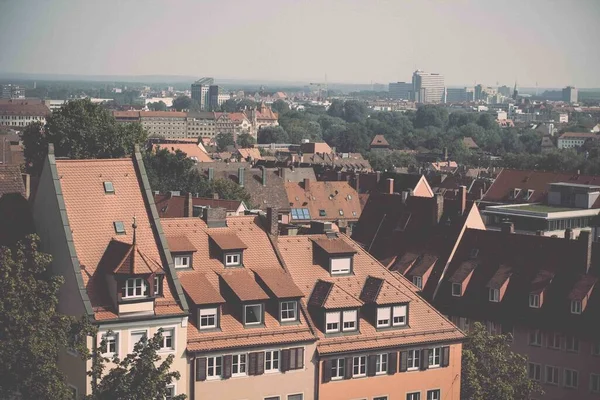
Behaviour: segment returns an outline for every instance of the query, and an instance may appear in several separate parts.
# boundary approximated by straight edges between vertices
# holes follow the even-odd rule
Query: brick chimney
[[[501,227],[501,231],[504,233],[513,234],[514,232],[514,225],[512,222],[508,222],[502,222]]]
[[[568,240],[572,240],[574,239],[574,235],[572,230],[571,228],[567,228],[565,231],[564,238]]]
[[[379,183],[381,178],[381,173],[380,171],[376,171],[376,182]]]
[[[465,214],[466,208],[467,190],[466,186],[461,186],[459,187],[459,191],[460,211],[461,215]]]
[[[221,207],[213,208],[209,208],[204,208],[202,218],[206,223],[209,228],[227,227],[226,213],[227,213],[226,209]]]
[[[389,194],[393,194],[394,192],[394,179],[392,178],[387,178],[387,184],[386,186],[388,195]]]
[[[585,252],[585,260],[584,258],[585,272],[588,273],[591,266],[592,250],[592,246],[593,238],[590,230],[581,230],[578,240],[579,239],[585,247],[584,246]]]
[[[184,217],[188,217],[188,218],[193,216],[193,209],[192,192],[188,193],[186,198],[184,210]]]
[[[310,180],[309,178],[305,178],[304,181],[304,189],[306,192],[310,191]]]
[[[437,225],[440,221],[444,211],[444,198],[442,194],[436,192],[435,196],[434,201],[435,199],[434,208],[433,221],[433,225]]]
[[[278,225],[278,211],[277,209],[272,207],[268,207],[266,215],[267,233],[274,236],[277,236],[279,232]]]
[[[243,167],[239,167],[238,170],[238,182],[240,187],[244,187],[245,181],[245,170]]]

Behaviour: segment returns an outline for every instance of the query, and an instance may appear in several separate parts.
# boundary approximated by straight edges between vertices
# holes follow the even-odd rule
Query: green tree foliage
[[[45,127],[38,123],[31,124],[23,132],[24,153],[27,171],[36,176],[40,174],[43,163],[46,156],[49,143],[53,143],[56,156],[78,159],[87,158],[114,158],[123,157],[132,153],[136,144],[143,144],[147,138],[147,134],[139,123],[123,124],[117,123],[112,114],[100,105],[93,104],[89,99],[71,101],[48,117]]]
[[[156,102],[151,102],[147,104],[148,109],[152,111],[167,111],[167,106],[163,101],[160,101]]]
[[[528,378],[527,361],[526,357],[515,353],[510,350],[509,339],[506,335],[490,335],[482,324],[477,322],[473,326],[463,347],[461,383],[461,399],[468,400],[525,400],[541,392],[540,387]]]
[[[236,111],[247,109],[249,110],[253,108],[257,108],[257,104],[255,101],[248,99],[242,99],[236,103]]]
[[[271,107],[273,111],[281,115],[289,111],[290,111],[290,109],[289,105],[286,101],[279,99],[274,102],[273,103]]]
[[[375,171],[393,171],[394,168],[416,166],[417,162],[414,154],[408,153],[401,153],[397,151],[393,151],[389,152],[385,151],[371,151],[366,154],[366,158]]]
[[[225,151],[228,146],[234,146],[235,144],[234,138],[232,134],[230,133],[220,133],[215,137],[215,141],[217,145],[217,150],[220,151]]]
[[[328,109],[327,112],[328,115],[334,117],[340,118],[344,118],[344,103],[343,101],[338,99],[334,99]]]
[[[63,282],[63,277],[50,277],[48,273],[51,257],[38,251],[39,241],[35,235],[29,235],[12,248],[0,247],[0,330],[0,356],[3,360],[0,364],[0,398],[10,398],[18,391],[23,399],[67,400],[72,398],[66,381],[56,362],[59,352],[71,345],[71,336],[76,325],[75,320],[57,313],[58,291]]]
[[[242,148],[251,148],[256,143],[256,139],[251,135],[247,133],[244,133],[237,136],[237,144]]]
[[[225,199],[238,200],[242,201],[249,207],[253,207],[249,193],[245,189],[241,187],[235,182],[229,179],[215,179],[210,183],[209,191],[211,196],[216,193],[220,199]]]
[[[258,138],[258,143],[264,144],[275,143],[290,143],[289,134],[280,126],[269,126],[260,128],[257,136]]]
[[[443,128],[446,124],[448,120],[448,113],[445,108],[432,105],[425,105],[418,108],[416,114],[414,125],[417,128],[424,128],[428,126],[433,126],[439,128]]]
[[[183,95],[184,96],[179,96],[174,99],[172,104],[172,108],[178,111],[188,110],[190,109],[192,104],[192,100],[190,97]]]
[[[169,371],[174,359],[174,355],[170,354],[163,360],[158,354],[162,344],[162,328],[151,339],[144,338],[134,346],[133,352],[120,359],[116,356],[110,360],[101,355],[106,351],[106,345],[103,341],[96,351],[92,358],[93,362],[93,369],[88,373],[92,378],[92,395],[86,396],[86,400],[134,400],[163,399],[167,394],[167,387],[180,378],[180,373],[176,371]],[[105,364],[109,361],[115,362],[116,366],[103,375]],[[172,398],[180,400],[187,399],[186,395],[181,394]]]
[[[237,111],[237,102],[233,99],[229,99],[222,103],[221,107],[221,111],[224,112],[232,113]]]

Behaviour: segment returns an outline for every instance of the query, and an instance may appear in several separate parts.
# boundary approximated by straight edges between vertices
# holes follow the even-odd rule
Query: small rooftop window
[[[103,181],[104,189],[105,193],[108,194],[113,194],[114,192],[114,188],[113,183],[109,181],[105,181],[104,183]]]
[[[320,209],[319,212],[319,216],[324,217],[326,216],[326,211],[324,209]]]
[[[118,234],[125,234],[125,227],[123,222],[121,221],[115,221],[114,223],[113,221],[115,232]]]
[[[311,219],[310,214],[308,208],[292,208],[291,211],[292,219],[295,220],[307,220]]]
[[[348,195],[347,198],[348,200],[352,200],[352,196],[350,195]]]
[[[342,216],[344,216],[344,211],[340,209],[339,211],[339,215]]]

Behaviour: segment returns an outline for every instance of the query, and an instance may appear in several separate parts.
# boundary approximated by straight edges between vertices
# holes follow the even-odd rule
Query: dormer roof
[[[330,255],[355,254],[356,250],[340,238],[319,238],[312,241],[323,250]]]
[[[492,289],[499,289],[505,284],[512,274],[512,270],[509,266],[501,265],[496,271],[486,286]]]
[[[248,301],[265,300],[269,299],[269,295],[258,285],[253,274],[245,269],[219,272],[218,274],[227,285],[239,299],[242,302]]]
[[[196,305],[217,304],[225,303],[225,299],[221,295],[209,282],[205,274],[188,274],[190,273],[181,275],[180,280],[184,290],[186,293]]]
[[[531,288],[530,293],[538,294],[545,290],[551,283],[555,275],[553,272],[545,270],[539,270],[537,274],[533,280],[531,284]]]
[[[172,236],[167,238],[168,246],[170,251],[176,253],[187,253],[196,252],[197,250],[195,247],[186,236]]]
[[[570,300],[581,301],[589,295],[594,287],[598,279],[596,277],[589,275],[581,275],[578,279],[569,293],[568,297]]]
[[[233,232],[219,233],[214,232],[209,234],[210,237],[220,249],[224,251],[233,250],[239,250],[248,249],[247,245]]]
[[[416,260],[415,264],[408,274],[408,275],[413,276],[421,276],[431,269],[435,264],[438,260],[437,256],[429,254],[423,254]]]
[[[473,260],[469,260],[461,263],[459,267],[449,279],[450,282],[455,283],[462,283],[477,266],[477,262]]]
[[[405,303],[410,301],[410,297],[409,297],[397,288],[380,278],[369,276],[366,280],[359,299],[365,303],[370,303],[379,305],[383,305]]]
[[[253,270],[254,274],[267,286],[268,290],[272,292],[274,296],[280,299],[287,298],[304,297],[303,293],[294,283],[290,275],[281,270],[269,269],[257,269]]]

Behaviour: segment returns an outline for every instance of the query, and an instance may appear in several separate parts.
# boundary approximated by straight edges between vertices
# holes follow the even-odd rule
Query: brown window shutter
[[[206,379],[206,375],[207,359],[206,357],[196,358],[196,381],[205,381]]]
[[[349,379],[352,377],[353,367],[353,357],[349,357],[345,358],[345,364],[344,379]]]
[[[427,370],[429,366],[429,349],[422,349],[421,352],[420,369],[423,370]]]
[[[281,371],[284,372],[288,371],[290,368],[290,349],[285,349],[281,351]]]
[[[442,351],[441,356],[442,354],[441,366],[444,367],[448,367],[449,363],[449,358],[450,354],[449,350],[450,350],[449,346],[444,346],[446,347],[442,347]]]
[[[376,363],[377,355],[369,355],[367,361],[367,376],[375,376],[376,374]]]
[[[295,365],[295,369],[300,369],[304,368],[304,349],[303,347],[299,347],[294,349],[296,353],[296,359],[295,357],[296,362]]]
[[[330,360],[326,360],[322,362],[322,369],[323,367],[322,374],[322,382],[325,383],[329,382],[331,379],[331,372],[332,367],[331,362]]]
[[[226,379],[230,378],[232,374],[232,355],[226,355],[224,356],[223,357],[223,378]]]
[[[256,375],[257,365],[257,353],[249,353],[248,356],[248,375]]]
[[[264,368],[265,360],[264,362],[265,354],[264,352],[258,352],[256,353],[255,353],[257,357],[256,364],[256,375],[260,375],[264,373]]]
[[[408,357],[408,352],[406,351],[404,351],[400,353],[400,372],[405,372],[407,371]]]
[[[295,348],[291,348],[289,353],[290,355],[288,370],[292,370],[296,369],[296,363],[297,353]]]

